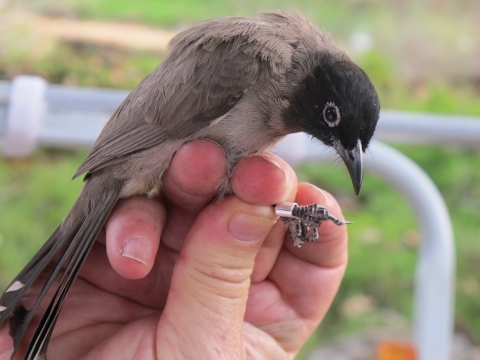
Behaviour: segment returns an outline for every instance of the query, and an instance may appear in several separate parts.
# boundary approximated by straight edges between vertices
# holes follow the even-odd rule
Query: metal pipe
[[[45,92],[45,99],[48,105],[48,110],[43,118],[38,140],[39,145],[54,147],[88,147],[92,146],[101,129],[112,114],[129,93],[129,91],[121,90],[90,88],[80,88],[57,85],[48,85]],[[382,110],[376,134],[376,139],[393,142],[427,144],[456,144],[464,146],[480,147],[480,118],[467,116],[409,113],[387,110]],[[5,136],[7,118],[6,110],[11,94],[11,83],[0,81],[0,138]],[[8,121],[22,121],[13,118]]]

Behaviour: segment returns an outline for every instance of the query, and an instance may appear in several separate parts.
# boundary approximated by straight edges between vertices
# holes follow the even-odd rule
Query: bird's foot
[[[353,223],[352,222],[344,221],[337,218],[330,214],[326,208],[317,204],[313,204],[305,206],[299,205],[295,203],[286,202],[275,205],[275,211],[284,223],[287,230],[292,240],[293,245],[299,249],[305,241],[310,242],[316,241],[319,237],[318,232],[318,228],[323,221],[329,220],[339,226]]]

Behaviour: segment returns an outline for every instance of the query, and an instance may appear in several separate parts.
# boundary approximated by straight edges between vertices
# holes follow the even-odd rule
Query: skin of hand
[[[316,203],[326,206],[333,215],[343,219],[340,207],[330,194],[306,183],[298,184],[294,171],[281,158],[269,153],[242,159],[235,168],[231,181],[234,194],[218,202],[212,201],[214,193],[226,170],[226,163],[222,149],[206,139],[184,144],[176,154],[163,178],[163,186],[158,197],[138,197],[120,201],[114,209],[68,296],[52,337],[48,353],[49,359],[213,359],[274,359],[293,358],[320,323],[331,304],[344,273],[347,261],[347,229],[325,221],[319,229],[320,240],[297,249],[292,246],[282,223],[275,215],[272,205],[284,201],[295,201],[300,204]],[[9,359],[13,346],[12,340],[8,334],[8,325],[0,329],[0,359]],[[16,358],[22,358],[26,344],[22,344]],[[34,287],[29,292],[40,291]]]

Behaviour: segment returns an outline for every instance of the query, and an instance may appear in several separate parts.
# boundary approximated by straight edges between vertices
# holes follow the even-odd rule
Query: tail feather
[[[48,278],[43,287],[33,307],[29,310],[23,310],[20,317],[18,313],[14,313],[15,316],[14,321],[10,323],[10,334],[14,341],[14,352],[12,356],[15,354],[28,328],[28,326],[36,312],[39,306],[53,284],[57,279],[60,272],[65,264],[68,263],[70,257],[75,248],[82,244],[72,241],[54,267],[48,275]],[[55,286],[59,287],[59,283]]]
[[[86,184],[82,201],[78,200],[75,206],[83,208],[84,204],[88,204],[89,211],[81,212],[86,215],[69,216],[67,226],[58,227],[40,250],[13,281],[0,298],[0,328],[10,317],[10,333],[14,342],[13,359],[28,328],[31,321],[42,301],[49,301],[49,304],[42,317],[28,348],[25,359],[45,359],[48,344],[57,319],[67,294],[77,276],[88,254],[117,200],[121,186],[118,184],[104,189],[102,194],[91,194]],[[40,280],[40,275],[43,280],[43,286],[32,308],[27,310],[22,303],[23,296],[33,283]],[[48,291],[52,288],[56,289],[54,293]]]
[[[4,323],[12,314],[23,295],[42,273],[52,260],[61,250],[65,243],[63,240],[62,233],[59,226],[43,246],[24,268],[15,278],[7,288],[0,298],[0,328]]]
[[[78,274],[86,258],[96,239],[98,234],[104,225],[112,209],[116,202],[116,195],[103,203],[103,207],[95,210],[89,214],[72,241],[73,246],[73,253],[69,259],[56,291],[48,307],[43,316],[27,351],[26,359],[41,359],[46,357],[47,346],[57,319],[66,297]],[[57,266],[62,269],[60,262]]]

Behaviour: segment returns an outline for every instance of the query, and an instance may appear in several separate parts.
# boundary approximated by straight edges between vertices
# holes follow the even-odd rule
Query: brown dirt
[[[9,11],[0,14],[0,31],[5,31],[5,33],[14,29],[22,29],[33,32],[44,39],[91,43],[99,45],[148,51],[165,52],[168,42],[177,32],[136,24],[132,24],[92,21],[82,21],[66,18],[51,18],[32,13],[21,11]]]

